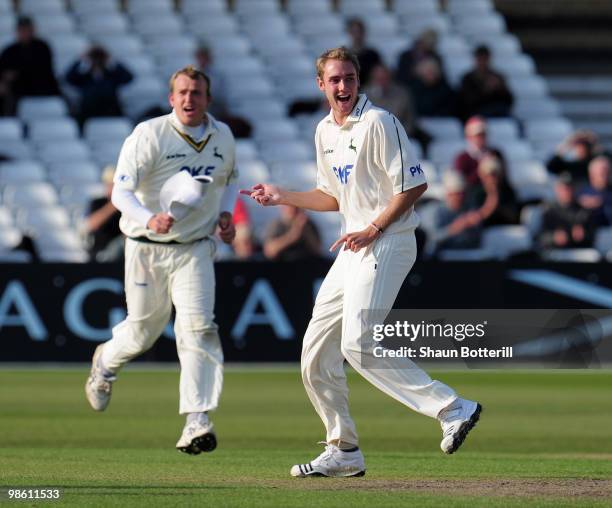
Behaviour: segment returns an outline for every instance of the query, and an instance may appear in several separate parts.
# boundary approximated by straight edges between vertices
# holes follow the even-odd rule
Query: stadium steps
[[[563,114],[571,120],[576,128],[592,130],[599,136],[602,144],[612,150],[612,77],[605,75],[583,76],[551,76],[546,79],[552,95],[559,101]]]

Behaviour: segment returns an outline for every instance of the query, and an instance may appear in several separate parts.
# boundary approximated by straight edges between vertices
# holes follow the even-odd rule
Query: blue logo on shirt
[[[415,165],[417,166],[411,166],[409,170],[411,174],[413,177],[417,175],[418,174],[423,174],[423,170],[421,168],[420,164]]]
[[[210,175],[214,170],[216,166],[207,166],[206,168],[203,166],[197,166],[192,167],[188,166],[183,166],[179,171],[185,171],[189,172],[191,176],[195,177],[201,175]]]
[[[348,184],[348,178],[351,173],[350,169],[354,168],[352,164],[348,164],[346,165],[332,168],[334,173],[339,180],[341,184]]]

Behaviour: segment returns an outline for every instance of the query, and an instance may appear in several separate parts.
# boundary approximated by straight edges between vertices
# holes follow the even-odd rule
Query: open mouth
[[[188,113],[193,113],[195,112],[195,108],[190,106],[187,106],[183,108],[184,112]]]
[[[349,94],[340,94],[342,95],[337,95],[337,98],[338,102],[343,103],[349,103],[351,98],[351,95]]]

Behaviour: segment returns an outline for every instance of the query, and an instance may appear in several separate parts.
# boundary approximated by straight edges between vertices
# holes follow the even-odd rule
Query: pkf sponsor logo
[[[421,164],[418,164],[414,166],[411,166],[409,170],[412,177],[414,177],[419,174],[423,174],[423,171],[420,165]]]
[[[335,175],[339,179],[340,183],[344,185],[348,183],[348,179],[351,173],[351,169],[353,168],[353,164],[345,164],[347,165],[337,167],[333,166],[332,168]]]
[[[194,167],[187,166],[183,166],[179,171],[187,171],[192,177],[203,175],[210,175],[214,170],[216,166],[206,166],[208,167],[200,166],[192,166]]]

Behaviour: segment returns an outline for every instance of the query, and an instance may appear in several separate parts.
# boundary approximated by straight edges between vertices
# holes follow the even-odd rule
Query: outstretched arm
[[[290,205],[305,209],[316,211],[339,211],[338,203],[335,198],[318,189],[302,192],[287,191],[277,186],[269,184],[258,184],[249,189],[244,189],[239,192],[249,196],[263,206]]]

